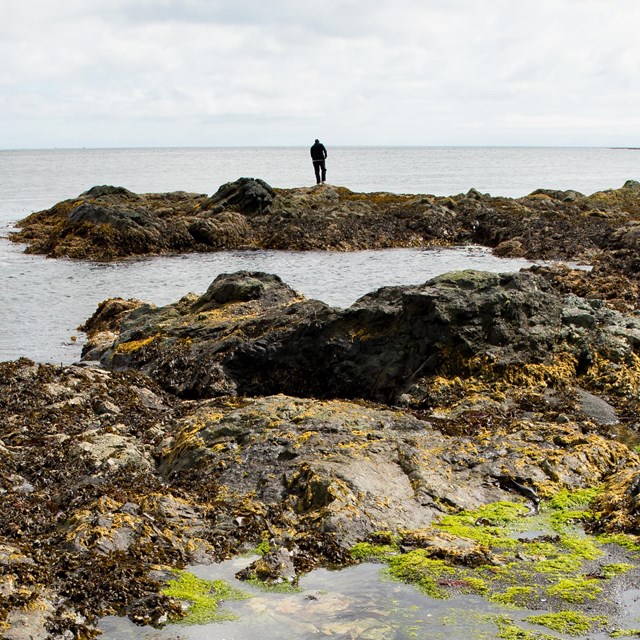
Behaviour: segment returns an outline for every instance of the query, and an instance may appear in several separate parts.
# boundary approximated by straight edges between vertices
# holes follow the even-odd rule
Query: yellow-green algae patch
[[[547,587],[546,591],[549,596],[557,596],[566,602],[582,604],[588,600],[595,600],[602,591],[602,588],[597,583],[597,579],[587,579],[583,577],[577,577],[573,579],[567,578],[560,579],[555,585]]]
[[[176,571],[177,579],[169,581],[162,592],[166,595],[184,601],[188,604],[187,615],[179,622],[183,624],[205,624],[215,622],[219,622],[236,619],[235,615],[220,609],[221,601],[240,600],[250,598],[249,594],[233,587],[223,580],[206,580],[184,571]]]
[[[457,537],[470,539],[487,546],[514,547],[518,542],[510,536],[509,526],[527,513],[528,507],[522,504],[500,501],[480,508],[473,511],[464,511],[458,514],[443,516],[435,526],[439,529]]]
[[[497,602],[503,604],[508,604],[518,606],[526,606],[527,600],[534,595],[534,588],[530,586],[510,586],[502,593],[497,593],[491,596],[490,601]]]
[[[455,569],[447,564],[442,560],[430,558],[427,550],[417,549],[407,553],[390,558],[388,562],[389,566],[388,572],[390,577],[395,580],[413,584],[424,594],[434,598],[448,598],[448,592],[437,583],[445,575],[451,576],[455,573]]]
[[[524,621],[534,624],[538,624],[558,632],[573,636],[581,636],[607,624],[607,619],[603,616],[589,616],[583,613],[575,611],[563,611],[559,612],[528,616]]]
[[[634,553],[640,553],[640,537],[633,535],[621,533],[615,534],[602,534],[595,537],[600,544],[615,544],[624,548]]]
[[[634,566],[630,564],[626,563],[611,563],[613,564],[608,564],[602,567],[602,574],[607,580],[616,576],[621,575],[634,568]]]
[[[498,632],[496,637],[502,640],[558,640],[556,636],[551,636],[549,634],[526,630],[514,624],[512,620],[507,616],[497,616],[494,621],[498,629]]]
[[[354,545],[350,551],[352,558],[359,561],[380,561],[385,560],[393,556],[398,554],[398,550],[397,546],[384,544],[374,544],[370,542],[361,542]]]
[[[637,550],[635,539],[627,536],[593,536],[583,532],[580,527],[566,522],[558,528],[556,515],[564,510],[578,511],[582,505],[587,515],[592,515],[587,506],[599,489],[580,490],[574,492],[564,491],[542,505],[539,513],[531,516],[527,504],[498,502],[476,510],[443,516],[429,528],[402,533],[399,539],[391,534],[385,537],[374,535],[352,548],[352,557],[358,561],[378,561],[388,564],[387,574],[393,579],[411,584],[430,597],[446,598],[457,593],[474,593],[494,602],[518,607],[538,609],[541,603],[552,611],[562,610],[570,603],[578,608],[605,598],[609,581],[638,566],[627,562],[604,563],[600,558],[606,559],[606,544],[622,541],[627,552]]]
[[[137,351],[141,349],[151,343],[160,336],[154,335],[143,339],[134,340],[118,344],[115,349],[116,353],[132,353]]]

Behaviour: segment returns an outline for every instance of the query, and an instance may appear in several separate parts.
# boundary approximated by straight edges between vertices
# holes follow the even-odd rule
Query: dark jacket
[[[319,161],[323,160],[327,158],[327,153],[326,149],[323,144],[318,141],[310,148],[311,157],[313,161]]]

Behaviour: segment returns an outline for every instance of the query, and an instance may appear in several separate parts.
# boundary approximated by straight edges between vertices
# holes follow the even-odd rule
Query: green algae
[[[602,555],[602,551],[592,539],[586,537],[566,536],[561,537],[561,545],[570,551],[573,556],[579,558],[586,560],[594,560]]]
[[[467,538],[487,546],[494,546],[513,547],[518,543],[511,537],[509,525],[514,525],[529,509],[523,504],[501,501],[481,507],[472,511],[464,511],[454,515],[444,515],[435,526],[438,529],[460,538]]]
[[[481,507],[475,510],[469,511],[463,511],[455,515],[445,516],[440,521],[442,525],[458,523],[468,526],[473,526],[480,522],[486,525],[493,526],[505,526],[515,522],[528,512],[528,507],[522,504],[505,501],[499,501]]]
[[[448,597],[447,593],[438,583],[438,579],[446,575],[453,575],[456,571],[442,560],[430,558],[428,552],[422,549],[417,549],[404,554],[390,558],[388,562],[388,574],[392,580],[412,584],[424,594],[434,598],[442,599]]]
[[[612,638],[639,637],[640,637],[640,629],[621,629],[610,632],[610,636]]]
[[[497,616],[494,621],[494,622],[498,629],[498,633],[496,637],[502,640],[557,640],[557,636],[553,636],[543,633],[526,630],[514,624],[512,620],[507,616]]]
[[[270,544],[268,540],[263,540],[256,546],[255,551],[256,554],[263,556],[269,552],[270,550]]]
[[[573,636],[581,636],[608,623],[605,616],[589,616],[583,613],[576,611],[560,611],[562,612],[549,613],[525,617],[525,621],[534,624],[538,624],[558,632]]]
[[[556,617],[535,620],[555,631],[575,634],[579,628],[594,629],[603,619],[590,617],[578,610],[584,607],[597,605],[606,593],[608,581],[637,566],[621,562],[597,565],[593,563],[607,552],[604,545],[620,543],[628,551],[640,550],[640,546],[633,536],[594,536],[584,532],[579,524],[592,520],[592,512],[578,508],[593,499],[598,489],[561,492],[542,504],[539,513],[531,515],[525,504],[501,502],[478,509],[443,516],[429,528],[414,532],[405,532],[400,539],[390,534],[355,545],[351,556],[358,561],[372,560],[388,564],[386,572],[391,579],[411,584],[428,596],[441,599],[460,593],[478,594],[495,603],[522,608],[537,608],[540,602],[547,602]],[[512,622],[502,621],[499,626],[499,638],[536,640],[555,637],[520,628]],[[577,612],[557,611],[571,605]]]
[[[628,550],[635,553],[640,553],[640,539],[638,536],[634,536],[622,533],[615,534],[602,534],[597,536],[596,539],[601,545],[610,544],[615,544]]]
[[[573,579],[567,578],[560,579],[556,584],[546,588],[546,593],[551,596],[555,596],[559,597],[566,602],[577,604],[582,604],[589,600],[595,600],[602,591],[602,588],[597,583],[597,579],[587,579],[583,577],[578,577]]]
[[[223,580],[206,580],[184,571],[178,571],[176,580],[170,580],[162,591],[166,595],[187,602],[189,605],[186,617],[179,621],[182,624],[205,624],[236,619],[236,616],[228,612],[220,610],[220,603],[229,600],[240,600],[250,598],[250,595],[238,589],[232,587]]]
[[[568,528],[577,524],[585,524],[595,521],[595,514],[589,508],[591,503],[602,491],[601,487],[570,490],[563,489],[559,491],[546,503],[545,507],[551,510],[550,521],[552,528],[559,533],[564,533]]]
[[[361,542],[354,545],[350,550],[351,557],[355,560],[362,561],[383,561],[392,556],[398,554],[398,549],[395,545],[373,544],[369,542]]]
[[[585,488],[573,490],[561,490],[554,494],[552,498],[548,501],[548,505],[551,509],[558,510],[565,510],[570,511],[575,510],[579,507],[588,507],[595,497],[601,493],[602,489],[598,486],[593,488]]]
[[[613,563],[602,566],[602,573],[605,579],[611,579],[619,575],[621,575],[634,568],[634,566],[630,564],[626,563]]]
[[[527,601],[535,594],[535,589],[530,586],[512,586],[507,588],[505,592],[493,594],[490,598],[491,601],[503,604],[508,604],[518,606],[526,606]]]

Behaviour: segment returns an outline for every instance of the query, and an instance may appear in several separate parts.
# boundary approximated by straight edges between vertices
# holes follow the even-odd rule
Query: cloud
[[[319,6],[292,0],[270,2],[201,0],[71,0],[55,4],[41,0],[26,0],[8,5],[0,30],[0,116],[7,125],[0,134],[0,147],[68,145],[95,146],[174,144],[306,144],[307,138],[319,135],[335,144],[524,144],[605,143],[608,129],[612,140],[626,135],[630,145],[640,144],[640,133],[635,124],[638,46],[635,28],[640,19],[640,4],[630,0],[552,0],[446,0],[372,0],[365,5],[359,0],[328,0]]]

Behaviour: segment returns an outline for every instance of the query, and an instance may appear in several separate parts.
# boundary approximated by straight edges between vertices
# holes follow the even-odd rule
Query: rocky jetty
[[[618,309],[635,309],[639,295],[640,183],[630,180],[622,187],[586,196],[575,191],[538,190],[522,198],[494,197],[471,190],[467,193],[446,197],[384,193],[355,193],[343,187],[324,186],[308,188],[276,189],[259,179],[245,178],[221,186],[212,196],[181,192],[138,195],[121,187],[97,186],[78,196],[31,215],[18,223],[21,230],[8,236],[13,241],[27,244],[26,251],[61,258],[104,261],[136,256],[243,249],[318,250],[342,251],[399,247],[425,247],[477,244],[489,247],[499,256],[523,257],[534,260],[557,259],[591,264],[594,269],[587,274],[575,270],[555,271],[550,275],[558,285],[581,296],[605,298]]]

